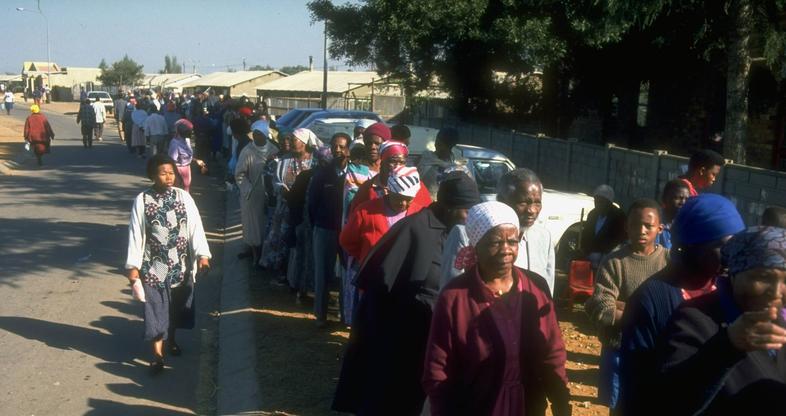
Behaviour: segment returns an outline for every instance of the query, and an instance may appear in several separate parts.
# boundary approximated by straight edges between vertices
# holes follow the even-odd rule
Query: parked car
[[[114,102],[111,97],[110,93],[103,91],[91,91],[86,94],[88,98],[92,103],[97,98],[103,103],[108,113],[112,114],[114,110]]]
[[[356,120],[347,118],[331,118],[329,119],[323,119],[317,120],[308,128],[313,132],[324,142],[329,142],[333,135],[340,132],[348,134],[350,137],[354,138],[354,131]]]
[[[578,244],[582,223],[588,214],[594,207],[594,198],[583,193],[570,193],[544,188],[543,195],[543,208],[537,220],[550,231],[556,243],[556,262],[559,269],[565,270],[570,260],[574,258],[578,250]],[[482,199],[487,201],[496,199],[498,181],[507,172],[516,169],[516,165],[505,155],[495,150],[471,145],[459,144],[453,148],[454,157],[460,164],[464,164],[477,183]],[[438,129],[407,125],[411,133],[408,162],[411,167],[416,165],[425,150],[434,150],[434,142]]]
[[[366,111],[344,110],[324,110],[320,111],[314,112],[294,126],[297,128],[311,128],[316,121],[326,119],[349,119],[353,120],[366,119],[382,122],[384,121],[378,114]]]
[[[293,129],[302,121],[310,115],[316,112],[323,111],[321,108],[297,108],[291,110],[284,114],[275,121],[275,127],[278,131],[283,128],[289,129]]]

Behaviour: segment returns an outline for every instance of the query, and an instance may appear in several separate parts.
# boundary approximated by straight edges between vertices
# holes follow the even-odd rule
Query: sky
[[[269,65],[276,68],[291,65],[308,65],[309,54],[314,57],[315,67],[322,68],[323,26],[320,22],[313,23],[305,0],[42,0],[41,9],[48,19],[51,60],[63,67],[97,67],[103,57],[110,64],[126,55],[144,66],[145,73],[155,73],[164,68],[164,55],[176,56],[179,63],[185,63],[189,72],[207,73],[232,69],[241,70],[244,57],[248,67],[255,65]],[[0,13],[3,17],[4,51],[0,56],[0,72],[20,73],[24,61],[46,61],[46,33],[44,19],[37,12],[36,0],[0,0]],[[344,70],[349,68],[342,61],[329,60],[328,66]],[[32,10],[19,12],[16,7]]]

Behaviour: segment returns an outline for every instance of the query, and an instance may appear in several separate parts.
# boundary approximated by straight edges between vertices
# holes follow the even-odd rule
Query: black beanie
[[[460,171],[453,171],[446,175],[446,176],[440,184],[437,195],[438,202],[447,208],[469,208],[481,202],[480,196],[477,185],[474,180],[465,173]]]

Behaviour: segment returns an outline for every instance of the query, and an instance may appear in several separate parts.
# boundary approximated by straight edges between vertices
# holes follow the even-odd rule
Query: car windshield
[[[501,161],[482,159],[472,159],[471,162],[472,168],[479,191],[482,194],[493,194],[497,192],[497,184],[500,178],[511,169],[505,162]]]
[[[93,98],[97,98],[95,97],[102,98],[110,98],[109,94],[108,93],[92,92],[88,94],[88,97]]]
[[[299,127],[310,127],[316,120],[328,118],[345,118],[358,120],[361,119],[369,119],[375,121],[379,121],[379,117],[374,114],[349,112],[323,112],[325,113],[308,114],[307,117],[302,118],[295,124]]]
[[[284,126],[294,125],[296,123],[292,122],[305,114],[309,114],[310,110],[304,109],[293,109],[280,117],[276,122],[276,124]]]

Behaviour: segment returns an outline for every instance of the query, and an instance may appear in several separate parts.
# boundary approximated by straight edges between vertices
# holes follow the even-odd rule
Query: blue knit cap
[[[745,226],[742,219],[735,206],[726,198],[717,194],[706,193],[689,199],[679,211],[672,225],[672,235],[676,245],[696,245],[719,240],[724,237],[736,234],[744,230]]]

